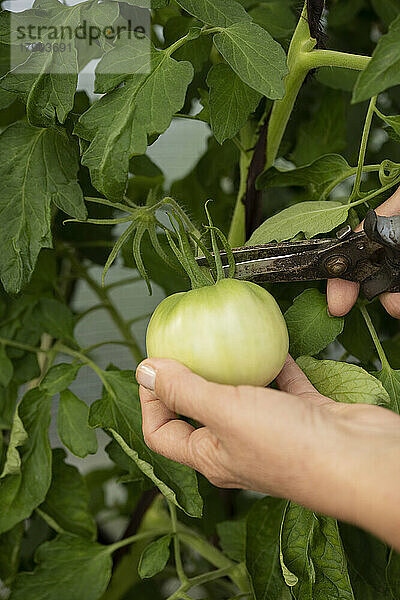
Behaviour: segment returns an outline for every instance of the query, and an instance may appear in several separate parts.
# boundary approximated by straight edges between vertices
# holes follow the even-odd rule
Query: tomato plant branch
[[[308,53],[303,56],[303,62],[307,67],[310,70],[322,67],[335,67],[344,68],[361,71],[365,69],[372,57],[361,55],[351,54],[339,51],[316,49]]]
[[[358,164],[356,172],[356,176],[352,192],[349,199],[349,204],[355,198],[360,198],[360,189],[362,177],[363,170],[370,132],[375,108],[377,99],[377,95],[370,99],[369,107],[367,113],[363,130],[362,138],[360,146]]]
[[[171,532],[167,529],[163,529],[153,529],[149,531],[137,534],[121,540],[110,545],[105,548],[105,551],[110,554],[111,554],[120,549],[127,546],[137,542],[151,538],[160,537],[168,534]]]
[[[184,571],[181,554],[180,543],[178,532],[178,525],[176,509],[175,505],[172,502],[168,501],[168,506],[170,514],[171,519],[173,539],[174,549],[175,562],[177,574],[183,588],[190,582]]]
[[[391,368],[378,335],[366,306],[362,303],[359,303],[358,305],[367,326],[370,334],[372,338],[380,360],[382,364],[382,368],[385,370],[390,370]]]
[[[168,598],[168,600],[178,600],[184,598],[190,598],[186,593],[191,589],[198,586],[203,585],[230,574],[230,573],[236,566],[228,568],[223,568],[203,574],[197,576],[189,579],[185,583],[181,585],[179,589]]]

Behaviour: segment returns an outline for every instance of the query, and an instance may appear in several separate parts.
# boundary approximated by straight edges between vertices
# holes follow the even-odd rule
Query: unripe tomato
[[[256,284],[232,279],[224,279],[215,284],[168,297],[156,309],[150,321],[147,332],[147,352],[149,357],[168,358],[179,361],[198,374],[210,381],[224,384],[266,386],[280,373],[287,356],[289,343],[287,327],[281,312],[274,298],[265,290]]]

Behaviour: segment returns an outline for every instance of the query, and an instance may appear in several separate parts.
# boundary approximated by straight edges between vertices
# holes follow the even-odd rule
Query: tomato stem
[[[370,334],[372,338],[380,360],[382,364],[382,368],[385,370],[390,370],[391,368],[378,335],[366,306],[362,303],[359,303],[358,305],[367,326]]]
[[[349,198],[349,203],[351,203],[354,198],[360,198],[360,189],[365,159],[372,122],[373,117],[377,99],[377,96],[374,96],[370,101],[369,106],[366,117],[360,146],[358,163],[355,180],[352,192]]]

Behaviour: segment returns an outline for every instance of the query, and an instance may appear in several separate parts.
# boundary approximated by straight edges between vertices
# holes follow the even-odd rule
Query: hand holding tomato
[[[400,550],[400,417],[386,409],[374,406],[338,404],[319,394],[290,356],[277,380],[280,390],[244,386],[238,387],[210,383],[175,361],[149,358],[137,368],[142,407],[144,439],[151,449],[173,460],[188,465],[204,474],[213,484],[220,487],[249,489],[293,500],[315,511],[354,523],[371,531]],[[176,415],[183,415],[201,423],[202,427],[196,429]]]
[[[350,311],[356,302],[359,292],[359,285],[355,283],[339,279],[329,280],[327,290],[328,304],[330,313],[334,316],[344,316]],[[400,319],[400,293],[386,293],[381,296],[382,304],[389,314],[395,318]],[[400,213],[400,187],[394,195],[379,207],[376,211],[378,215],[385,216],[392,216]],[[362,229],[362,225],[357,229],[358,230]]]

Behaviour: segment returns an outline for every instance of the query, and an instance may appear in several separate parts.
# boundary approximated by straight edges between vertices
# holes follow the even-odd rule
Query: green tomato
[[[147,357],[167,358],[179,361],[207,380],[223,384],[264,386],[270,384],[280,372],[287,357],[289,344],[288,332],[284,318],[274,298],[264,289],[253,283],[229,279],[225,279],[215,284],[168,297],[157,307],[150,321],[147,332]]]

